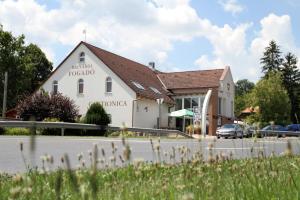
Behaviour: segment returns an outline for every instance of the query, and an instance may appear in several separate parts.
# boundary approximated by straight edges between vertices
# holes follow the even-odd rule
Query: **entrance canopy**
[[[194,113],[192,111],[185,109],[180,110],[174,111],[169,114],[169,116],[174,117],[184,117],[188,116],[189,117],[193,117]]]

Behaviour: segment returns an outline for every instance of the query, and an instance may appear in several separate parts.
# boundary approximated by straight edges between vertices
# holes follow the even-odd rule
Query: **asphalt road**
[[[119,159],[119,155],[123,155],[124,147],[120,138],[77,137],[43,136],[36,137],[36,144],[34,152],[30,150],[30,137],[12,136],[0,136],[0,172],[13,173],[26,172],[26,163],[32,166],[37,166],[41,170],[42,162],[42,157],[47,154],[53,156],[54,160],[54,165],[46,165],[49,169],[54,169],[58,167],[62,167],[61,158],[65,153],[69,155],[71,166],[74,168],[79,165],[78,158],[78,154],[82,154],[87,167],[91,164],[89,154],[95,144],[97,144],[99,151],[99,157],[110,165],[110,160],[112,156],[112,142],[117,148],[117,164],[121,164]],[[296,138],[265,138],[257,140],[249,139],[220,139],[216,140],[210,139],[204,139],[200,141],[193,139],[161,139],[160,144],[161,160],[170,161],[169,156],[173,146],[176,151],[176,160],[180,160],[178,150],[182,145],[190,149],[190,156],[199,150],[206,160],[211,153],[214,155],[219,154],[228,156],[232,153],[233,158],[247,158],[256,156],[261,152],[268,157],[273,153],[277,155],[283,154],[286,150],[288,141],[291,141],[293,153],[299,154],[300,150],[300,139]],[[151,144],[149,139],[126,139],[130,146],[132,154],[132,160],[156,161],[158,157],[153,152]],[[157,138],[152,140],[155,148],[158,143]],[[20,142],[23,142],[23,152],[20,151]],[[102,157],[102,148],[105,152],[105,157]],[[22,156],[24,154],[25,162]]]

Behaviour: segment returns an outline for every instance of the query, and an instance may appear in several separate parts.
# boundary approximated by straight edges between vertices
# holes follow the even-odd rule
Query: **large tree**
[[[25,45],[25,39],[24,35],[18,36],[17,37],[13,36],[11,32],[4,31],[0,24],[0,90],[0,97],[1,103],[3,98],[3,84],[4,74],[7,70],[8,74],[8,79],[7,108],[9,109],[14,107],[18,101],[21,96],[25,93],[31,93],[37,88],[40,83],[48,77],[52,69],[52,63],[48,61],[45,55],[39,47],[33,44]],[[0,106],[0,111],[2,111],[2,106]]]
[[[297,118],[299,118],[300,117],[300,113],[299,109],[300,103],[299,97],[300,93],[299,91],[300,73],[297,66],[297,61],[298,63],[297,57],[293,54],[289,52],[285,56],[283,63],[281,67],[282,76],[283,84],[287,91],[290,99],[291,105],[291,120],[295,123],[297,123]]]
[[[264,73],[265,77],[268,77],[269,73],[272,72],[276,72],[280,70],[280,67],[283,61],[283,60],[281,57],[281,52],[279,47],[273,39],[271,42],[270,40],[269,46],[265,48],[265,50],[263,54],[263,56],[260,60],[260,62],[262,65],[262,72]]]
[[[282,82],[282,78],[280,73],[269,73],[268,78],[261,79],[256,85],[254,89],[251,92],[249,96],[249,106],[255,107],[259,108],[259,112],[258,112],[250,117],[250,122],[255,122],[268,123],[273,121],[277,124],[286,124],[290,122],[290,103],[289,99],[288,94]]]
[[[235,85],[235,94],[238,96],[240,96],[250,92],[254,87],[255,85],[254,83],[249,81],[248,79],[241,79],[243,80],[238,80]]]
[[[239,116],[244,109],[248,106],[247,103],[247,101],[249,94],[253,88],[254,88],[255,84],[246,79],[241,79],[243,80],[238,80],[235,85],[235,107],[235,116]]]

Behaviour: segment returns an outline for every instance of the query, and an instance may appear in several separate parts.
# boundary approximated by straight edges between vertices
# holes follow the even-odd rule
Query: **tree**
[[[260,122],[264,124],[273,121],[277,124],[288,124],[290,121],[290,103],[287,91],[286,90],[283,85],[280,73],[276,73],[272,72],[274,73],[269,73],[268,78],[261,79],[256,85],[254,89],[251,92],[249,96],[249,102],[250,106],[259,108],[259,112],[258,112],[251,116],[250,122]]]
[[[235,85],[235,95],[240,96],[244,95],[244,94],[248,93],[254,88],[255,84],[246,79],[241,79],[243,80],[238,80]]]
[[[272,72],[276,72],[280,70],[280,67],[283,61],[283,60],[281,57],[281,52],[279,47],[273,39],[271,42],[270,40],[269,46],[265,48],[265,53],[264,51],[263,56],[260,60],[261,65],[262,63],[262,71],[265,75],[265,77],[268,77],[269,73]]]
[[[33,96],[28,96],[19,102],[17,107],[17,111],[20,117],[26,120],[30,120],[31,117],[35,117],[35,120],[41,121],[47,118],[55,118],[60,121],[67,122],[74,122],[78,115],[78,109],[73,100],[71,100],[67,97],[60,94],[55,94],[49,95],[47,92],[39,91],[32,95]]]
[[[85,117],[85,123],[91,124],[104,125],[108,125],[111,121],[109,116],[106,112],[102,105],[98,102],[93,102],[89,107]]]
[[[293,54],[289,52],[289,53],[286,54],[284,61],[281,67],[282,76],[283,84],[288,93],[288,95],[290,99],[291,107],[291,111],[290,116],[293,123],[297,123],[297,117],[299,118],[300,114],[299,108],[300,104],[299,95],[299,89],[300,73],[297,67],[297,61],[298,63],[297,57]],[[298,115],[296,118],[297,113]]]
[[[8,90],[7,99],[8,97],[7,105],[8,109],[13,108],[22,96],[27,93],[31,93],[36,90],[40,83],[48,77],[51,72],[52,68],[52,64],[47,59],[44,53],[40,49],[39,47],[33,44],[26,46],[24,41],[25,39],[24,35],[16,37],[12,35],[12,33],[3,30],[2,26],[0,24],[0,91],[0,99],[4,98],[3,97],[3,84],[4,74],[6,70],[8,73]],[[2,108],[0,106],[0,111]]]

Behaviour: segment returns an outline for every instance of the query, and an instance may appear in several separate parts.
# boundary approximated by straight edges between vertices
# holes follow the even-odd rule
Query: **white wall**
[[[52,90],[52,84],[54,80],[58,80],[58,91],[74,100],[79,107],[80,114],[84,115],[85,114],[90,103],[98,101],[113,102],[115,104],[120,101],[122,103],[118,106],[114,105],[111,103],[104,103],[103,105],[105,109],[112,117],[112,126],[121,126],[123,122],[128,127],[132,127],[132,104],[136,96],[135,92],[130,88],[116,75],[101,61],[91,52],[87,49],[85,45],[81,44],[60,67],[41,87],[46,91],[51,92]],[[85,75],[75,75],[75,72],[80,70],[72,69],[72,66],[79,66],[79,55],[81,51],[85,52],[85,64],[93,66],[87,70],[95,74]],[[112,93],[110,94],[105,93],[105,80],[109,75],[112,79]],[[83,95],[78,95],[77,83],[80,78],[84,80],[84,91]]]
[[[157,128],[157,119],[159,116],[159,107],[158,103],[154,100],[144,99],[140,99],[134,102],[134,117],[133,115],[134,120],[134,127]],[[161,106],[161,127],[167,127],[168,125],[168,105],[164,103]]]
[[[232,108],[231,102],[232,102],[234,106],[234,99],[235,87],[231,72],[232,71],[228,70],[228,73],[225,75],[224,80],[220,80],[220,85],[218,94],[219,98],[222,98],[222,108],[221,115],[223,116],[230,117],[234,117],[234,111],[233,113],[234,108]],[[229,88],[228,86],[229,83]]]

